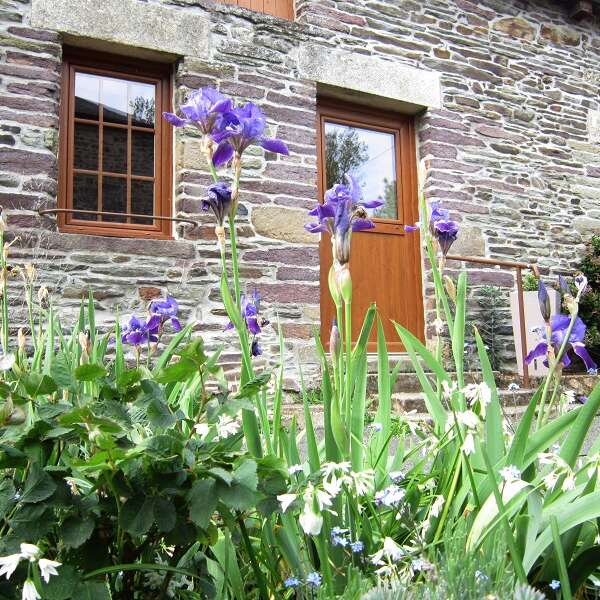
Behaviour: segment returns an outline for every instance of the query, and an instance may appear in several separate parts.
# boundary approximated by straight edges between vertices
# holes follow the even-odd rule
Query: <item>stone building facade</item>
[[[142,310],[157,288],[178,297],[185,319],[197,321],[197,330],[210,339],[228,342],[218,290],[219,261],[211,217],[200,209],[208,178],[196,135],[186,129],[174,134],[173,214],[198,219],[200,226],[176,225],[173,240],[116,238],[59,232],[54,215],[39,216],[38,209],[57,207],[57,167],[62,44],[172,63],[175,107],[192,87],[216,86],[224,93],[259,104],[267,114],[271,133],[288,142],[290,156],[276,156],[257,149],[246,155],[239,220],[243,279],[261,290],[267,317],[282,323],[291,363],[313,361],[312,331],[319,318],[319,252],[317,240],[303,230],[307,209],[317,201],[316,104],[318,95],[332,95],[415,115],[418,157],[428,164],[426,197],[443,201],[462,225],[456,253],[535,262],[552,273],[569,271],[578,262],[586,239],[600,228],[600,36],[597,17],[574,18],[567,3],[549,0],[296,0],[294,22],[207,0],[0,0],[0,204],[4,207],[10,235],[20,237],[11,254],[16,260],[37,264],[40,281],[49,287],[56,302],[75,312],[82,294],[91,287],[107,325],[116,306],[122,314]],[[513,287],[512,273],[471,266],[470,282]],[[263,343],[266,361],[275,357],[276,332],[267,331]],[[424,285],[425,312],[432,310],[428,285]]]

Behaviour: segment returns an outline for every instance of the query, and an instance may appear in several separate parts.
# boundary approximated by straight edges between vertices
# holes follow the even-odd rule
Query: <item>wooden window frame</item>
[[[384,132],[394,135],[397,219],[390,219],[375,217],[371,219],[378,225],[373,233],[383,234],[406,235],[404,225],[413,223],[409,215],[404,214],[403,194],[409,197],[413,194],[413,173],[415,169],[413,155],[415,149],[414,136],[414,123],[410,116],[400,114],[363,105],[353,104],[325,97],[317,100],[317,148],[319,197],[323,198],[327,188],[325,166],[325,123],[330,122],[358,128]]]
[[[120,56],[74,48],[64,47],[63,52],[60,115],[59,152],[59,184],[58,209],[73,209],[74,137],[74,88],[76,71],[154,84],[156,89],[155,103],[154,146],[154,216],[172,217],[172,126],[162,119],[162,111],[170,111],[173,85],[171,65],[124,58]],[[75,212],[59,212],[57,219],[60,232],[107,236],[161,239],[172,239],[172,229],[170,220],[157,219],[147,225],[128,222],[77,220]],[[124,176],[127,182],[128,205],[131,200],[131,132],[137,130],[130,122],[117,128],[126,128],[128,132],[128,171]],[[102,152],[102,112],[97,122],[99,126],[99,152]],[[100,170],[95,173],[101,182],[106,173]],[[143,176],[133,176],[142,181]],[[142,128],[148,133],[151,128]],[[77,121],[85,123],[85,118]]]

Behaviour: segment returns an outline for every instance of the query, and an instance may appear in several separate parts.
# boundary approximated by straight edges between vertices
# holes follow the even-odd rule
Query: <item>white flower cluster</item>
[[[564,477],[561,486],[562,491],[567,491],[575,488],[575,474],[568,464],[556,453],[551,452],[549,453],[538,453],[538,459],[541,465],[546,465],[550,466],[550,470],[544,475],[543,480],[544,485],[549,491],[553,490],[557,483],[560,477]]]
[[[238,413],[236,416],[225,415],[220,415],[215,426],[216,430],[215,440],[220,440],[225,439],[234,435],[239,431],[241,427]],[[194,432],[201,438],[207,437],[213,427],[206,423],[198,423],[194,425]]]
[[[58,575],[57,569],[62,563],[48,559],[42,558],[42,553],[39,547],[33,544],[25,543],[20,543],[20,552],[8,556],[0,557],[0,578],[3,574],[8,581],[18,566],[21,560],[25,560],[31,563],[37,563],[41,577],[47,584],[51,576]],[[24,584],[22,592],[22,600],[40,600],[41,597],[33,581],[28,578]]]
[[[379,567],[376,571],[376,573],[382,576],[392,575],[395,571],[395,564],[405,556],[405,552],[390,536],[383,539],[383,545],[381,549],[370,557],[372,564]]]
[[[319,487],[309,482],[303,492],[280,494],[277,498],[281,505],[282,511],[285,512],[301,495],[304,505],[299,518],[300,524],[305,533],[309,535],[319,535],[321,531],[323,522],[322,511],[327,510],[333,514],[337,514],[331,508],[333,499],[339,494],[344,486],[357,496],[364,496],[372,492],[374,483],[374,472],[370,470],[359,472],[351,471],[351,466],[349,462],[335,463],[330,462],[323,465],[321,471],[322,478]],[[293,465],[287,470],[292,474],[300,472],[301,466]]]

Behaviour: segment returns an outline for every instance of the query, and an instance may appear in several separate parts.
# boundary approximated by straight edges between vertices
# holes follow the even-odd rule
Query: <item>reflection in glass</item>
[[[364,200],[380,199],[385,202],[380,208],[367,210],[372,217],[398,219],[397,205],[396,176],[395,136],[391,133],[339,124],[330,122],[325,122],[325,151],[327,188],[342,181],[345,173],[352,173],[357,179],[363,191]]]
[[[99,139],[98,126],[79,123],[75,123],[74,130],[74,168],[98,171],[98,149]]]
[[[98,184],[97,176],[85,174],[73,174],[73,208],[88,210],[97,210]],[[93,215],[77,213],[73,213],[73,218],[84,220],[97,220],[97,216]]]
[[[127,212],[126,191],[127,183],[125,178],[105,177],[103,179],[102,201],[103,211],[112,212]],[[103,216],[101,220],[108,221],[125,222],[127,218],[123,218],[116,216]]]
[[[155,85],[147,84],[136,82],[130,82],[129,86],[128,99],[129,112],[132,116],[132,125],[142,127],[153,127],[155,118]]]
[[[131,204],[133,213],[152,215],[154,212],[154,183],[149,181],[132,180],[131,187]],[[132,222],[147,225],[152,225],[153,223],[152,219],[132,218]]]
[[[114,123],[127,124],[128,120],[128,82],[124,80],[106,77],[102,77],[101,94],[101,99],[103,106],[103,115],[104,121]]]
[[[100,78],[94,75],[78,72],[75,75],[75,117],[86,119],[98,120],[99,116],[99,84]]]
[[[104,127],[103,146],[103,172],[122,173],[127,173],[127,130],[113,127]]]
[[[137,131],[132,131],[132,174],[137,175],[154,176],[154,134]]]

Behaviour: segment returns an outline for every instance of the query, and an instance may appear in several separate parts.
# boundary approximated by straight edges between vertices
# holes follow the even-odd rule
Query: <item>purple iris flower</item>
[[[584,341],[586,330],[586,324],[578,317],[577,317],[569,338],[569,342],[573,350],[583,361],[589,374],[594,374],[597,370],[597,365],[592,359],[584,345]],[[558,352],[564,340],[570,323],[571,317],[567,315],[559,314],[552,316],[550,320],[551,328],[551,342],[555,352]],[[526,361],[529,365],[535,358],[545,358],[543,365],[548,366],[547,356],[549,348],[547,338],[538,344],[526,357]],[[572,363],[566,351],[561,359],[563,366],[567,367]]]
[[[440,245],[443,255],[446,256],[452,245],[457,238],[459,229],[458,223],[452,220],[437,220],[434,225],[434,234]]]
[[[538,285],[538,300],[540,311],[545,322],[547,323],[550,321],[551,311],[551,305],[550,298],[545,285],[541,279]]]
[[[218,166],[226,163],[233,157],[234,153],[240,155],[251,145],[258,145],[271,152],[288,155],[289,151],[285,143],[278,139],[265,137],[264,132],[266,125],[266,120],[265,116],[259,107],[249,101],[244,106],[235,108],[225,113],[218,122],[216,130],[212,135],[213,140],[217,142],[218,146],[213,156],[213,165]]]
[[[240,295],[241,310],[241,314],[244,320],[249,333],[253,336],[251,344],[251,352],[252,356],[257,356],[263,353],[256,336],[261,333],[263,327],[267,325],[269,321],[265,319],[260,319],[259,315],[260,307],[260,295],[256,288],[250,298],[244,294]],[[224,329],[229,330],[235,326],[230,321]]]
[[[431,233],[439,242],[443,255],[446,256],[452,245],[457,238],[459,230],[458,223],[451,219],[449,210],[442,208],[440,201],[432,201],[430,205],[431,209],[429,223],[429,229]],[[404,225],[404,232],[414,232],[420,228],[420,224],[416,223],[413,225]]]
[[[343,265],[349,261],[351,233],[374,228],[375,224],[369,218],[367,210],[381,206],[384,201],[378,200],[363,201],[360,187],[355,177],[346,174],[347,185],[341,184],[336,184],[325,193],[325,202],[318,205],[310,211],[309,215],[316,217],[317,221],[305,225],[305,229],[311,233],[328,232],[334,237],[334,254],[338,262]]]
[[[134,346],[138,346],[150,342],[156,342],[158,339],[156,335],[156,331],[152,325],[151,320],[146,323],[142,322],[133,315],[122,330],[122,343]]]
[[[167,296],[165,299],[153,301],[150,305],[149,311],[151,316],[146,326],[154,333],[157,333],[160,327],[164,325],[166,322],[170,321],[174,331],[181,331],[182,327],[180,322],[177,317],[179,306],[176,300],[171,296]]]
[[[230,210],[232,197],[232,192],[230,186],[223,182],[218,182],[209,186],[207,192],[207,196],[202,203],[202,208],[204,211],[211,209],[217,218],[218,226],[222,227],[225,219]]]
[[[218,122],[224,113],[231,111],[232,107],[232,100],[219,92],[215,89],[206,87],[193,91],[188,97],[187,102],[181,105],[180,109],[185,118],[181,118],[174,113],[164,112],[163,117],[170,123],[176,127],[180,127],[188,125],[195,125],[204,135],[209,135],[213,133]]]

